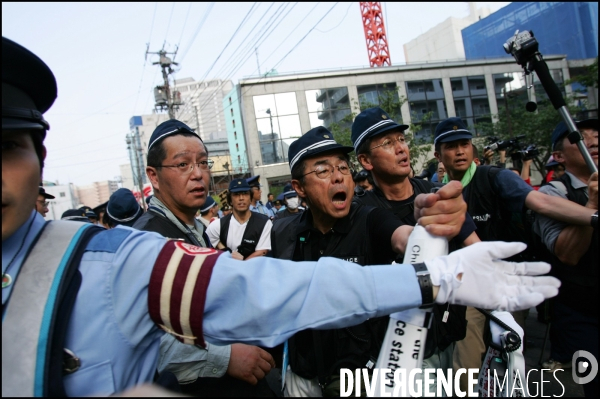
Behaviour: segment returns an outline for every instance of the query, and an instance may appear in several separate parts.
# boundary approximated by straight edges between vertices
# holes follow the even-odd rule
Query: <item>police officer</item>
[[[227,249],[231,251],[233,259],[245,260],[264,255],[271,249],[270,239],[272,223],[267,216],[257,212],[250,211],[252,196],[251,188],[245,179],[235,179],[230,182],[227,197],[227,201],[232,204],[233,210],[232,214],[217,220],[210,224],[207,233],[212,245],[220,249]]]
[[[2,364],[2,396],[22,396],[111,394],[152,380],[155,372],[160,338],[165,331],[190,344],[205,345],[204,334],[210,342],[224,344],[242,340],[274,347],[296,332],[311,327],[341,328],[374,317],[421,305],[431,299],[445,301],[450,294],[455,300],[490,308],[509,303],[509,309],[532,306],[556,292],[555,280],[541,277],[516,277],[518,284],[476,300],[470,294],[474,284],[468,276],[488,282],[510,278],[512,273],[491,268],[492,259],[505,257],[521,249],[513,245],[482,246],[426,262],[434,286],[419,292],[417,277],[410,266],[361,269],[334,258],[299,266],[284,261],[264,258],[241,265],[228,255],[120,226],[110,230],[73,222],[46,222],[34,208],[46,152],[43,141],[49,126],[43,117],[56,98],[56,82],[50,69],[34,53],[3,37],[2,50],[2,206],[2,296],[3,312],[2,335]],[[546,273],[547,266],[539,264],[518,264],[521,274]],[[459,285],[447,284],[444,275],[459,278],[462,273]],[[540,282],[532,291],[524,286]],[[516,296],[516,301],[507,302],[507,295]],[[515,266],[497,262],[508,269]],[[206,169],[201,180],[210,176]],[[365,287],[364,281],[374,282]]]
[[[562,281],[558,296],[552,300],[550,332],[551,348],[551,358],[543,364],[543,368],[553,372],[558,369],[577,368],[577,364],[571,364],[572,355],[579,350],[589,351],[597,360],[598,356],[598,248],[597,214],[598,206],[598,173],[591,174],[576,144],[572,144],[567,137],[570,131],[562,120],[552,133],[553,159],[565,165],[565,173],[556,180],[540,188],[540,192],[553,196],[567,199],[594,211],[593,222],[596,227],[570,225],[541,215],[537,216],[534,225],[534,230],[543,242],[547,261],[552,264],[552,273]],[[582,135],[584,145],[597,166],[598,164],[598,118],[575,122]],[[598,376],[583,386],[586,397],[598,397]]]
[[[365,191],[368,191],[373,189],[373,183],[374,185],[373,179],[370,173],[364,169],[354,175],[353,179],[356,185]]]
[[[85,215],[85,211],[84,211],[80,208],[78,209],[70,209],[64,212],[61,216],[61,220],[65,220],[83,222],[89,223],[91,222],[87,216]]]
[[[50,199],[55,199],[55,196],[52,195],[45,192],[45,190],[41,185],[39,188],[39,192],[38,197],[36,203],[36,209],[44,218],[49,210],[48,208],[48,204],[47,200]]]
[[[211,196],[207,196],[206,202],[203,206],[199,211],[201,216],[196,218],[204,224],[207,229],[210,223],[218,218],[218,209],[219,211],[218,205],[215,201]]]
[[[250,211],[260,213],[267,216],[272,219],[274,215],[273,211],[264,205],[263,205],[261,201],[262,191],[262,187],[260,184],[260,175],[259,175],[248,178],[247,181],[248,184],[251,188],[251,200]]]
[[[512,171],[486,165],[477,167],[473,160],[472,135],[465,123],[458,116],[441,121],[436,127],[434,139],[435,157],[444,164],[446,171],[443,182],[455,180],[461,181],[464,188],[463,195],[467,204],[467,209],[477,227],[477,234],[482,241],[492,241],[496,240],[513,241],[528,239],[522,226],[512,222],[515,215],[520,216],[527,208],[553,219],[572,224],[589,226],[592,213],[590,209],[558,197],[549,196],[534,190]],[[485,320],[473,310],[473,320],[468,317],[469,321],[466,339],[457,344],[460,353],[469,353],[464,359],[455,359],[465,368],[480,368],[481,356],[486,350],[482,336]],[[525,331],[523,314],[516,314],[516,320]]]
[[[286,205],[284,209],[276,214],[275,219],[283,218],[295,215],[300,212],[302,212],[305,210],[300,205],[300,199],[297,194],[295,190],[291,189],[291,185],[289,190],[281,194]]]
[[[143,212],[139,204],[131,190],[124,188],[120,188],[110,196],[105,213],[105,217],[104,224],[107,224],[111,229],[117,225],[131,226],[142,216]]]

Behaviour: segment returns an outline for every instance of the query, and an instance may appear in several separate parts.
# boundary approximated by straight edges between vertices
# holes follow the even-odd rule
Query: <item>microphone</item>
[[[526,103],[526,107],[525,107],[528,112],[535,112],[537,109],[537,104],[535,102],[531,101],[530,101]]]

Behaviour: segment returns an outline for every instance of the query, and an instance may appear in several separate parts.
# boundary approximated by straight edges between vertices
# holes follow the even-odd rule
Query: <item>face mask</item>
[[[287,207],[289,207],[291,209],[297,209],[299,204],[299,199],[298,197],[294,197],[292,198],[288,198],[287,201]]]

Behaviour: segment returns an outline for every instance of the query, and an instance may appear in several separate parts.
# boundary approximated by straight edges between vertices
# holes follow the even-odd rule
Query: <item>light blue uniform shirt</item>
[[[380,316],[419,306],[421,302],[420,288],[413,268],[409,266],[376,266],[364,267],[333,258],[324,257],[317,262],[294,262],[262,257],[243,262],[235,260],[226,252],[216,262],[207,291],[204,313],[203,328],[206,341],[219,345],[241,342],[270,347],[280,344],[296,333],[309,328],[332,329],[358,324],[369,318]],[[68,396],[80,396],[94,394],[111,394],[144,382],[152,381],[156,369],[162,332],[151,320],[148,311],[148,285],[155,260],[166,241],[157,233],[143,232],[120,226],[96,235],[89,243],[80,263],[82,282],[69,323],[65,345],[81,359],[81,369],[63,378]],[[40,214],[32,214],[33,221],[27,234],[27,223],[3,243],[3,272],[25,237],[22,251],[27,252],[44,221]],[[24,257],[18,255],[10,269],[20,268]]]
[[[274,212],[270,209],[265,206],[259,201],[257,201],[255,206],[251,204],[249,207],[250,211],[251,211],[263,214],[271,218],[274,217]]]

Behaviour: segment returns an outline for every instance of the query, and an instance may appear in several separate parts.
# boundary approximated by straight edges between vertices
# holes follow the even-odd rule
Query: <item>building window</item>
[[[433,137],[432,136],[438,123],[442,120],[447,118],[447,112],[442,82],[440,78],[431,80],[417,81],[406,81],[406,89],[411,117],[413,123],[420,126],[419,130],[414,133],[417,140],[430,143]],[[452,89],[462,90],[462,87],[458,85]]]
[[[302,135],[295,92],[289,92],[287,93],[282,93],[254,96],[253,101],[256,121],[261,151],[263,165],[287,162],[289,146],[293,141]]]
[[[237,157],[238,161],[238,164],[241,164],[241,158],[239,154]]]
[[[460,77],[451,78],[453,100],[457,117],[459,117],[468,125],[469,129],[479,135],[481,128],[481,123],[491,123],[491,116],[485,81],[485,77],[481,74],[476,76]]]
[[[359,104],[361,111],[372,107],[383,106],[387,108],[394,103],[398,105],[391,109],[386,109],[392,118],[399,123],[402,121],[397,87],[395,83],[377,84],[373,85],[357,86],[359,100]]]
[[[341,123],[349,127],[351,121],[342,122],[342,119],[351,113],[350,104],[347,87],[340,87],[338,88],[333,88],[317,90],[309,90],[305,92],[311,127],[323,126],[328,128],[334,123]]]
[[[232,120],[232,124],[235,129],[235,120]]]
[[[236,143],[236,149],[239,153],[239,145],[240,144]]]
[[[229,104],[231,105],[232,104],[232,100],[230,96],[229,98]]]
[[[238,132],[234,131],[234,139],[237,140],[237,133]]]
[[[66,196],[65,192],[60,192],[59,195],[61,197],[65,197]]]

